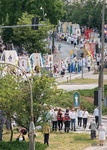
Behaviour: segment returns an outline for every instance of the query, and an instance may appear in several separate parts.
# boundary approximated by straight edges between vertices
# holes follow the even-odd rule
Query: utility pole
[[[81,54],[82,62],[82,80],[83,78],[83,63],[84,53]]]
[[[105,11],[105,0],[103,0],[102,13],[102,42],[101,57],[101,69],[99,75],[98,84],[99,82],[98,87],[98,100],[99,114],[99,125],[101,125],[102,121],[102,101],[104,98],[104,93],[103,78],[103,71],[105,66],[104,61],[104,25]]]
[[[54,55],[54,31],[53,29],[52,38],[52,52]]]
[[[101,69],[103,67],[104,63],[104,32],[105,18],[105,0],[103,0],[103,2],[102,6],[103,4],[102,9],[102,43],[101,56]],[[102,85],[101,84],[102,90],[102,100],[104,100],[104,89],[103,76],[103,72],[104,72],[103,70],[101,79]]]

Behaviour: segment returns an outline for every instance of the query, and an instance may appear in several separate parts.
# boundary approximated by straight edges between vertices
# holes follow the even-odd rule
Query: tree
[[[55,25],[57,24],[59,19],[63,16],[63,4],[61,0],[44,0],[38,1],[40,0],[23,0],[19,1],[15,0],[1,0],[0,5],[0,23],[2,25],[16,25],[18,21],[19,18],[21,18],[23,13],[28,12],[26,13],[34,15],[37,14],[40,18],[44,18],[43,15],[43,11],[39,9],[41,8],[39,7],[43,7],[44,13],[48,14],[46,16],[46,18],[50,20],[49,21],[50,23]],[[3,39],[5,42],[5,43],[10,41],[10,40],[14,38],[13,31],[12,29],[4,29],[3,32]]]
[[[13,76],[9,74],[6,75],[2,78],[1,76],[0,81],[0,109],[4,111],[6,116],[10,121],[10,125],[11,133],[10,141],[12,141],[13,132],[11,124],[11,120],[13,116],[13,113],[16,112],[16,109],[19,105],[19,95],[21,95],[22,91],[21,92],[22,87],[21,89],[22,84],[19,83],[21,82],[16,82],[19,80],[15,77],[17,76]],[[9,84],[10,83],[12,84]]]
[[[71,22],[73,23],[77,23],[81,25],[82,26],[87,26],[91,28],[99,28],[97,29],[101,30],[102,14],[101,12],[102,8],[102,2],[100,1],[95,0],[91,0],[85,1],[86,0],[82,0],[79,2],[75,2],[72,4],[66,5],[66,16],[65,20],[66,19],[65,21]]]
[[[14,29],[13,33],[15,38],[12,39],[13,42],[17,44],[15,45],[23,44],[27,52],[31,54],[32,53],[39,52],[43,53],[47,51],[47,47],[46,46],[47,42],[45,40],[48,36],[48,32],[52,27],[47,20],[44,24],[44,22],[39,22],[44,25],[43,26],[39,26],[39,29],[37,30],[32,30],[31,27],[27,27],[17,28]],[[35,15],[30,15],[26,12],[25,14],[24,12],[22,16],[17,23],[19,25],[31,24],[32,21],[31,21],[34,16]]]
[[[30,120],[31,114],[31,102],[30,95],[31,93],[28,81],[24,82],[23,83],[22,77],[17,77],[15,74],[16,68],[12,67],[11,69],[9,66],[8,70],[4,69],[7,71],[8,71],[6,75],[5,76],[0,78],[0,109],[4,111],[5,112],[7,117],[11,120],[11,118],[15,119],[18,124],[19,125],[25,127],[28,131],[29,129]],[[35,126],[40,125],[43,123],[44,119],[44,115],[43,115],[46,109],[46,107],[44,104],[44,103],[48,103],[50,104],[54,96],[58,93],[54,79],[45,75],[43,73],[41,77],[37,76],[35,77],[31,77],[33,80],[31,82],[33,90],[32,92],[33,96],[33,105],[34,115],[35,121],[34,119],[35,125]],[[12,142],[13,131],[11,127],[11,135],[10,139]],[[13,113],[14,111],[17,115],[16,118],[14,118]]]

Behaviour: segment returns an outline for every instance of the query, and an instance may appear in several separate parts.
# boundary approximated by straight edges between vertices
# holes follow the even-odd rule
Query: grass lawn
[[[71,133],[73,132],[67,133],[62,132],[52,133],[51,131],[49,143],[50,146],[49,147],[48,146],[46,150],[82,150],[89,146],[93,144],[94,145],[95,145],[99,142],[96,140],[92,140],[91,141],[90,136],[89,134],[81,133]],[[38,135],[36,139],[37,141],[42,142],[43,142],[43,137],[42,133],[38,133]]]
[[[92,79],[82,78],[84,79],[80,78],[75,78],[77,79],[71,79],[71,83],[69,80],[68,85],[69,83],[72,84],[97,84],[98,83],[98,79]],[[107,84],[107,80],[104,80],[104,84]],[[68,82],[64,82],[61,84],[66,83]]]
[[[68,133],[60,132],[51,132],[50,135],[49,143],[49,147],[46,148],[46,150],[83,150],[87,147],[91,145],[96,145],[98,142],[98,138],[94,140],[92,140],[90,139],[90,135],[86,133],[78,133],[74,132],[76,133],[72,132]],[[37,134],[36,141],[39,142],[43,143],[43,134],[41,132],[37,132]],[[9,141],[10,134],[8,133],[7,135],[6,132],[4,132],[3,135],[3,141]],[[18,134],[15,130],[14,132],[13,141],[17,138]],[[28,141],[28,137],[26,134],[26,141]]]

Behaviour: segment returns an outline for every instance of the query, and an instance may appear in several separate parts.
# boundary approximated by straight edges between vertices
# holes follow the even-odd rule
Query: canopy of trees
[[[65,12],[65,14],[63,18],[63,21],[69,21],[67,22],[77,23],[81,25],[82,26],[87,26],[91,28],[96,28],[101,29],[102,17],[102,1],[98,0],[82,0],[79,2],[74,2],[72,5],[66,2],[66,5],[64,6]],[[68,0],[64,0],[66,1]],[[106,7],[105,8],[106,10]]]
[[[51,24],[56,25],[60,19],[63,15],[63,2],[60,0],[40,0],[42,1],[36,0],[23,0],[19,1],[13,0],[1,0],[0,3],[0,24],[3,25],[10,25],[23,24],[27,24],[27,23],[31,24],[32,20],[32,18],[31,17],[38,16],[40,21],[44,21],[44,16],[46,13],[46,19]],[[34,52],[36,46],[36,49],[40,49],[41,52],[41,47],[43,48],[45,47],[41,44],[43,43],[37,40],[39,39],[46,38],[47,29],[48,30],[50,29],[48,28],[40,28],[42,29],[37,32],[33,32],[36,33],[36,37],[34,36],[33,35],[33,40],[31,39],[30,41],[31,36],[32,36],[31,32],[33,31],[29,30],[28,30],[27,34],[23,34],[22,29],[18,29],[18,35],[15,34],[15,32],[13,32],[13,28],[2,29],[2,36],[5,43],[9,43],[11,41],[16,45],[23,44],[27,43],[25,39],[29,40],[30,46],[28,46],[29,49],[31,45],[33,50],[30,49],[30,52]],[[27,14],[26,13],[31,16],[30,18],[31,19],[27,21],[27,19],[30,16],[23,16],[23,14]],[[20,20],[21,17],[23,21]],[[21,39],[23,41],[20,43]],[[53,30],[52,26],[51,29]],[[28,29],[27,27],[25,30]],[[43,7],[42,8],[42,9],[39,8]],[[45,25],[48,26],[48,24]],[[30,43],[33,42],[32,44]],[[23,17],[27,17],[25,18]],[[20,31],[20,35],[19,33]],[[35,47],[34,45],[35,43]]]
[[[9,70],[9,72],[4,76],[5,77],[1,76],[0,81],[0,110],[2,110],[4,111],[7,118],[11,120],[11,118],[15,119],[17,123],[20,126],[22,126],[26,128],[26,129],[30,129],[29,128],[31,113],[31,92],[32,92],[33,98],[33,104],[34,120],[35,126],[40,125],[43,123],[44,119],[44,112],[51,103],[52,99],[55,98],[56,93],[58,93],[54,79],[50,77],[47,77],[45,74],[40,77],[38,76],[32,77],[32,79],[30,82],[32,86],[32,91],[30,89],[30,86],[28,81],[24,82],[22,79],[22,77],[16,76],[17,75],[13,74],[13,69],[15,74],[15,68],[9,69],[11,66],[10,64],[7,69],[5,66],[5,70]],[[17,115],[16,119],[13,115],[14,111]],[[43,104],[46,103],[47,105],[47,107]]]

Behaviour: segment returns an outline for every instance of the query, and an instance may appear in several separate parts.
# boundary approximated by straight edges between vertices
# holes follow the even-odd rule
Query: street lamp
[[[43,11],[43,19],[45,22],[45,17],[44,8],[42,7],[39,8]]]
[[[34,134],[35,129],[33,117],[34,117],[33,114],[33,101],[32,88],[32,83],[30,82],[33,82],[29,80],[29,79],[23,70],[19,67],[13,64],[8,63],[4,62],[0,62],[1,65],[10,65],[20,70],[21,70],[21,72],[25,75],[27,80],[29,84],[30,90],[30,100],[31,112],[30,113],[31,117],[29,129],[29,150],[35,150],[35,132]]]
[[[45,16],[46,16],[48,15],[44,12],[44,8],[42,7],[39,8],[43,11],[43,19],[45,22]]]

